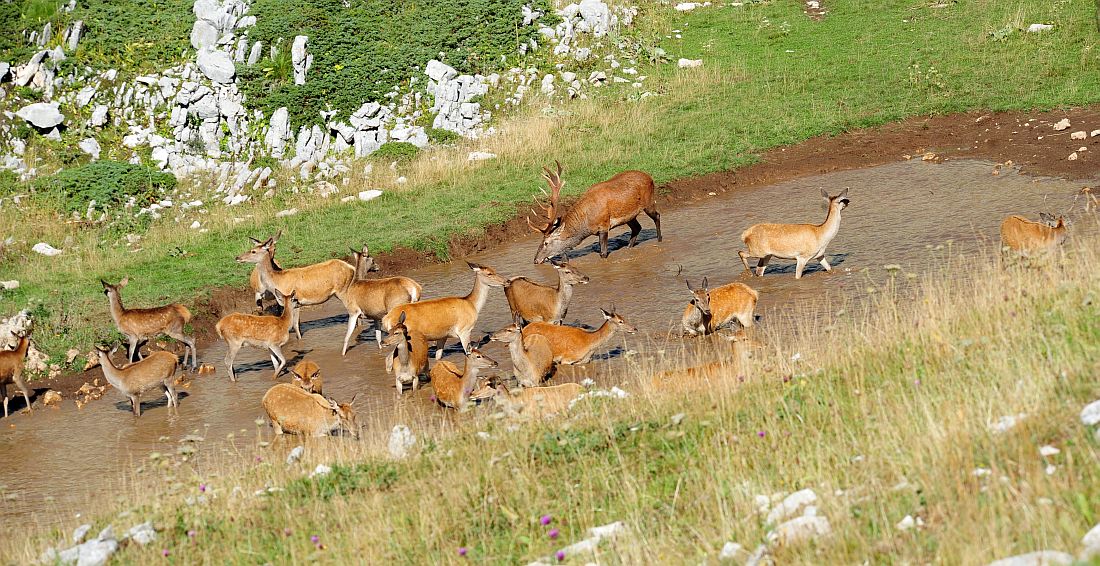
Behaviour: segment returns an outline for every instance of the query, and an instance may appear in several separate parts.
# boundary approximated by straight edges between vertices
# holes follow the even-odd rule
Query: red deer
[[[290,370],[293,376],[293,383],[309,393],[323,394],[323,380],[321,375],[319,366],[311,360],[304,359],[296,364],[295,367]]]
[[[534,387],[525,387],[517,391],[510,391],[502,384],[497,385],[497,392],[493,399],[507,412],[517,414],[527,417],[541,418],[566,411],[572,402],[580,396],[585,389],[577,383],[570,382],[552,386]]]
[[[738,254],[747,270],[754,272],[749,264],[750,257],[759,258],[755,274],[762,277],[770,259],[774,257],[796,261],[795,279],[800,279],[807,262],[817,260],[826,271],[831,271],[831,266],[825,257],[826,247],[836,235],[840,227],[841,213],[851,202],[846,196],[849,188],[845,188],[840,194],[832,196],[822,189],[821,194],[829,203],[827,216],[823,224],[755,224],[742,233],[741,238],[748,248],[748,253],[739,250]]]
[[[184,327],[191,319],[192,315],[187,308],[179,304],[172,304],[160,307],[140,309],[127,309],[123,306],[119,291],[128,284],[128,277],[123,279],[116,285],[112,285],[101,279],[104,293],[109,300],[110,314],[118,329],[129,340],[128,361],[135,361],[135,355],[141,359],[140,347],[143,342],[158,335],[165,334],[185,344],[187,348],[183,360],[185,366],[190,353],[192,370],[197,369],[197,351],[194,340],[183,334]]]
[[[411,383],[413,392],[419,388],[419,377],[428,367],[427,341],[421,335],[411,335],[405,324],[405,316],[403,312],[390,332],[383,344],[394,347],[393,352],[386,357],[386,372],[395,374],[395,385],[399,394],[403,392],[404,385]]]
[[[344,341],[342,355],[346,355],[349,343],[355,332],[358,318],[362,316],[375,321],[375,337],[380,349],[382,345],[381,319],[394,308],[400,305],[419,301],[422,294],[422,287],[415,281],[407,277],[400,276],[377,279],[364,279],[367,272],[375,270],[374,259],[370,256],[367,246],[363,246],[362,252],[352,251],[356,267],[356,280],[351,283],[349,287],[338,295],[349,314],[347,331]]]
[[[554,356],[548,339],[540,334],[532,334],[524,339],[521,327],[517,324],[512,324],[491,334],[491,340],[507,344],[513,365],[515,376],[520,385],[524,387],[534,387],[543,381],[554,369]]]
[[[222,318],[216,325],[217,335],[226,340],[228,346],[225,361],[231,381],[236,381],[233,363],[240,348],[245,344],[269,350],[275,370],[272,379],[277,379],[286,364],[286,359],[280,348],[289,340],[289,332],[298,317],[299,304],[294,292],[284,298],[277,292],[275,296],[285,304],[281,316],[258,315],[239,313],[232,313]]]
[[[752,327],[755,319],[754,311],[759,297],[759,292],[744,284],[736,282],[712,289],[708,288],[707,278],[703,277],[701,288],[693,288],[689,280],[687,286],[692,296],[690,304],[685,308],[682,319],[682,324],[685,334],[693,336],[710,334],[734,320],[745,328]]]
[[[497,367],[498,363],[474,348],[465,355],[465,367],[461,370],[450,361],[439,361],[430,371],[431,382],[437,401],[446,407],[461,410],[466,406],[475,387],[477,375],[480,369]]]
[[[329,435],[341,429],[348,432],[357,440],[361,434],[353,406],[355,399],[345,405],[315,393],[310,393],[290,384],[280,383],[270,388],[262,399],[262,405],[271,422],[276,434],[288,433],[320,437]]]
[[[1068,235],[1068,228],[1063,216],[1054,216],[1042,212],[1040,222],[1034,222],[1020,216],[1011,216],[1005,219],[1001,226],[1001,238],[1002,246],[1026,256],[1050,252],[1062,245]]]
[[[588,284],[589,278],[574,267],[564,264],[552,263],[560,278],[557,287],[535,283],[525,277],[511,277],[504,286],[505,294],[514,319],[519,325],[528,322],[548,322],[559,325],[565,317],[575,284]]]
[[[31,411],[30,391],[22,376],[26,357],[30,342],[27,330],[12,334],[19,339],[14,350],[0,351],[0,394],[3,398],[4,417],[8,416],[8,408],[9,398],[7,392],[7,385],[12,382],[21,392],[25,401],[27,410]]]
[[[542,263],[571,249],[593,234],[600,238],[600,255],[605,259],[608,255],[608,233],[612,229],[625,224],[632,230],[627,247],[634,247],[642,228],[637,216],[643,212],[654,221],[659,242],[663,240],[660,223],[660,216],[654,199],[655,187],[653,180],[648,174],[640,171],[625,171],[614,176],[610,179],[592,186],[562,215],[560,208],[560,193],[563,183],[561,179],[562,165],[556,161],[556,174],[544,167],[544,178],[551,189],[550,204],[542,207],[549,221],[541,228],[536,226],[527,218],[531,229],[542,234],[543,238],[535,256],[534,263]]]
[[[629,324],[618,314],[601,309],[606,321],[597,329],[590,332],[580,328],[542,323],[533,323],[526,326],[522,332],[525,340],[534,335],[544,335],[549,341],[555,362],[568,365],[588,363],[597,350],[605,344],[620,330],[630,334],[637,332],[636,328]]]
[[[178,407],[178,396],[174,386],[175,376],[179,359],[174,353],[163,351],[157,351],[140,361],[123,365],[119,367],[114,365],[106,348],[97,346],[99,360],[106,380],[116,389],[129,398],[135,416],[141,416],[140,396],[145,392],[155,388],[163,389],[169,407]]]
[[[254,293],[257,313],[263,313],[263,298],[271,292],[264,290],[260,280],[260,271],[259,264],[257,264],[250,273],[249,284]],[[268,245],[271,251],[270,268],[274,271],[282,271],[281,267],[274,258],[276,251],[276,245],[278,234],[268,237],[267,241],[261,242],[253,238],[248,238],[256,245]]]

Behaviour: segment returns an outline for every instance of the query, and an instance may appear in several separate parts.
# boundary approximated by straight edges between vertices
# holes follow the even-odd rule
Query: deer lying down
[[[556,173],[544,167],[543,177],[551,188],[550,205],[542,207],[547,216],[547,224],[543,227],[537,227],[527,218],[531,229],[542,234],[543,238],[533,262],[542,263],[573,248],[592,235],[598,235],[600,242],[600,255],[605,259],[608,255],[608,235],[610,230],[624,224],[630,227],[631,231],[628,247],[634,246],[641,231],[641,225],[637,218],[643,212],[654,221],[659,242],[663,240],[660,222],[660,215],[656,207],[654,182],[650,175],[641,171],[625,171],[614,176],[610,179],[591,186],[568,211],[561,211],[560,198],[562,165],[556,162]]]
[[[285,304],[282,314],[278,316],[232,313],[222,318],[216,325],[217,335],[226,340],[228,346],[225,361],[231,382],[236,380],[233,363],[240,348],[245,344],[269,350],[275,370],[272,379],[277,379],[286,364],[286,359],[280,348],[289,340],[289,332],[298,318],[299,303],[293,291],[288,298],[282,298]]]
[[[507,344],[513,365],[515,376],[520,385],[524,387],[534,387],[546,379],[554,371],[554,356],[548,339],[540,334],[533,334],[524,338],[522,332],[522,328],[515,323],[493,333],[489,339]]]
[[[13,333],[19,340],[14,350],[0,351],[0,394],[3,398],[3,408],[5,418],[9,415],[8,408],[9,398],[7,392],[7,385],[12,382],[20,391],[24,398],[27,410],[31,411],[31,403],[29,397],[30,391],[26,383],[22,378],[22,373],[30,341],[27,331],[20,333]]]
[[[584,388],[579,384],[570,382],[552,386],[538,387],[525,387],[517,391],[510,391],[502,384],[498,384],[494,400],[508,413],[535,418],[542,418],[566,411],[570,403],[584,392]]]
[[[396,324],[391,330],[383,345],[395,347],[392,353],[386,357],[386,372],[395,374],[395,386],[399,394],[403,393],[405,385],[411,384],[413,392],[419,388],[419,379],[428,367],[427,341],[421,336],[411,334],[405,324],[405,314],[402,313]]]
[[[160,307],[141,309],[128,309],[123,306],[119,291],[128,284],[128,277],[123,279],[116,285],[112,285],[101,279],[104,294],[109,298],[110,314],[120,332],[129,339],[128,360],[133,361],[141,356],[139,349],[142,342],[160,335],[165,334],[185,344],[187,348],[183,360],[185,366],[190,353],[192,370],[197,369],[197,351],[194,341],[182,333],[185,325],[191,320],[192,315],[187,308],[179,304],[172,304]]]
[[[465,408],[476,385],[477,375],[480,369],[497,367],[498,363],[474,348],[465,357],[465,367],[461,370],[451,362],[441,361],[431,368],[430,375],[432,384],[437,401],[443,406],[459,410]]]
[[[1001,227],[1001,242],[1003,247],[1026,256],[1047,253],[1051,252],[1063,244],[1068,235],[1068,229],[1064,216],[1056,216],[1040,213],[1041,222],[1035,222],[1016,215],[1010,216],[1003,221]]]
[[[826,248],[838,232],[841,220],[841,213],[849,204],[847,187],[842,192],[834,196],[830,196],[822,189],[821,194],[829,203],[828,213],[824,222],[818,225],[806,224],[756,224],[743,232],[741,238],[748,248],[748,253],[739,250],[738,254],[747,270],[753,272],[749,264],[749,257],[759,258],[755,276],[762,276],[770,259],[775,258],[797,261],[795,279],[800,279],[807,262],[817,260],[826,271],[831,271],[831,267],[825,257]]]
[[[565,317],[575,285],[589,283],[589,278],[574,267],[564,264],[551,264],[557,271],[559,279],[557,287],[536,283],[525,277],[513,277],[508,280],[504,287],[507,300],[515,322],[522,324],[526,322],[548,322],[559,325]]]
[[[600,309],[605,318],[605,323],[595,330],[590,332],[581,328],[543,323],[532,323],[523,328],[524,339],[534,335],[543,335],[549,341],[555,362],[568,365],[588,363],[596,351],[600,349],[620,330],[630,334],[637,332],[636,328],[628,323],[619,315]]]
[[[358,440],[360,432],[353,406],[355,399],[345,405],[317,394],[307,392],[291,384],[279,383],[270,388],[262,399],[262,405],[277,435],[287,433],[320,437],[330,435],[339,430],[344,430]]]
[[[701,288],[695,289],[688,280],[687,286],[692,296],[691,302],[685,309],[682,319],[683,330],[686,335],[696,336],[709,334],[735,320],[744,328],[752,327],[755,319],[754,310],[760,294],[747,285],[737,282],[732,283],[712,289],[708,288],[707,278],[703,277]]]
[[[349,313],[348,326],[341,355],[346,355],[349,343],[355,333],[358,317],[363,316],[375,322],[375,337],[379,347],[382,347],[381,319],[391,310],[399,305],[418,302],[422,294],[422,287],[413,279],[401,276],[377,279],[365,279],[367,272],[378,270],[373,259],[369,254],[367,246],[363,246],[362,252],[352,250],[356,268],[356,278],[347,289],[337,295]]]
[[[323,382],[319,366],[311,360],[303,359],[290,370],[293,376],[293,384],[310,393],[322,394]]]
[[[168,407],[178,407],[178,396],[174,387],[175,375],[179,360],[174,353],[163,351],[157,351],[140,361],[124,365],[120,367],[114,365],[106,348],[97,347],[99,361],[106,379],[113,387],[129,398],[135,416],[141,416],[140,398],[143,393],[155,388],[162,388],[168,400]]]

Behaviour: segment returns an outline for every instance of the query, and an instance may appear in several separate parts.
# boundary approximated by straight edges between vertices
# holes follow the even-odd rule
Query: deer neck
[[[461,381],[461,390],[459,403],[459,407],[463,406],[467,403],[476,383],[476,380],[479,368],[471,364],[467,358],[464,368],[464,372]]]
[[[105,352],[99,352],[99,359],[103,372],[104,376],[109,383],[114,387],[121,390],[122,381],[119,369],[113,363],[109,355]]]
[[[109,301],[109,309],[111,317],[117,324],[125,312],[125,309],[121,301],[120,293],[116,292],[108,295]]]
[[[604,324],[599,328],[591,333],[590,336],[592,340],[591,345],[591,349],[599,348],[613,337],[618,327],[609,320],[605,320]]]
[[[21,360],[25,357],[28,350],[30,341],[28,336],[22,336],[19,341],[15,350],[18,359]]]
[[[518,334],[514,340],[508,343],[509,352],[515,366],[523,366],[521,370],[526,372],[530,365],[528,350],[524,347],[522,334]],[[520,367],[514,368],[520,371]]]
[[[489,291],[489,285],[485,282],[480,274],[476,274],[473,288],[469,294],[464,299],[473,305],[476,312],[480,313],[487,300]]]
[[[573,291],[573,285],[566,282],[563,276],[559,274],[559,280],[556,298],[557,300],[557,304],[555,310],[556,318],[560,319],[563,317],[565,308],[570,302]]]
[[[256,264],[256,268],[258,273],[261,284],[265,287],[270,289],[274,289],[273,275],[277,270],[274,261],[273,255],[269,252],[265,252],[261,261]]]
[[[829,241],[835,236],[838,231],[841,220],[841,212],[838,200],[830,204],[829,210],[825,220],[818,228],[819,233],[825,241]]]
[[[293,306],[292,301],[288,299],[284,299],[284,308],[279,318],[283,325],[287,330],[287,332],[294,327],[299,313],[299,309]]]
[[[701,324],[704,326],[708,325],[712,316],[707,316],[699,307],[697,303],[693,303],[691,312],[688,316],[686,321],[689,326],[697,326]]]
[[[410,342],[407,337],[399,342],[395,350],[397,359],[403,367],[408,367],[410,362]]]

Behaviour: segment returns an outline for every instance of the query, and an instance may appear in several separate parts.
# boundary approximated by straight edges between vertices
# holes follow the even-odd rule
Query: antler
[[[530,217],[526,218],[529,226],[532,230],[545,234],[552,230],[555,223],[559,216],[560,192],[564,183],[561,179],[561,175],[563,168],[559,161],[555,160],[556,172],[552,172],[549,168],[543,167],[543,176],[551,190],[550,195],[550,201],[549,205],[544,205],[537,197],[533,199],[537,205],[547,217],[547,224],[541,228],[532,223]],[[544,189],[542,192],[546,194]]]

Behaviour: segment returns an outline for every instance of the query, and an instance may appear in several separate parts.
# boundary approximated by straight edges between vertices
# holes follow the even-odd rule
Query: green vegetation
[[[385,95],[395,89],[406,90],[409,76],[432,58],[441,58],[462,72],[487,72],[503,67],[502,59],[518,59],[517,46],[538,35],[532,26],[520,27],[523,20],[521,9],[526,3],[547,12],[550,4],[545,0],[439,0],[411,3],[364,0],[347,3],[342,0],[256,0],[249,12],[257,17],[257,26],[249,32],[250,40],[260,40],[269,46],[281,40],[275,61],[268,58],[253,67],[239,67],[242,88],[253,104],[269,113],[282,106],[288,107],[293,127],[321,122],[319,112],[327,109],[326,104],[348,116],[368,101],[388,101]],[[289,56],[292,41],[296,35],[308,35],[308,52],[315,57],[305,85],[294,85]]]
[[[372,154],[372,158],[382,161],[390,160],[407,161],[415,157],[420,150],[416,145],[408,142],[387,142],[383,144]]]
[[[114,161],[102,160],[75,167],[62,169],[52,176],[36,180],[34,186],[42,196],[55,199],[67,211],[85,212],[94,201],[96,210],[115,211],[132,201],[135,207],[140,208],[159,200],[164,193],[175,188],[176,180],[173,175],[147,166]]]

